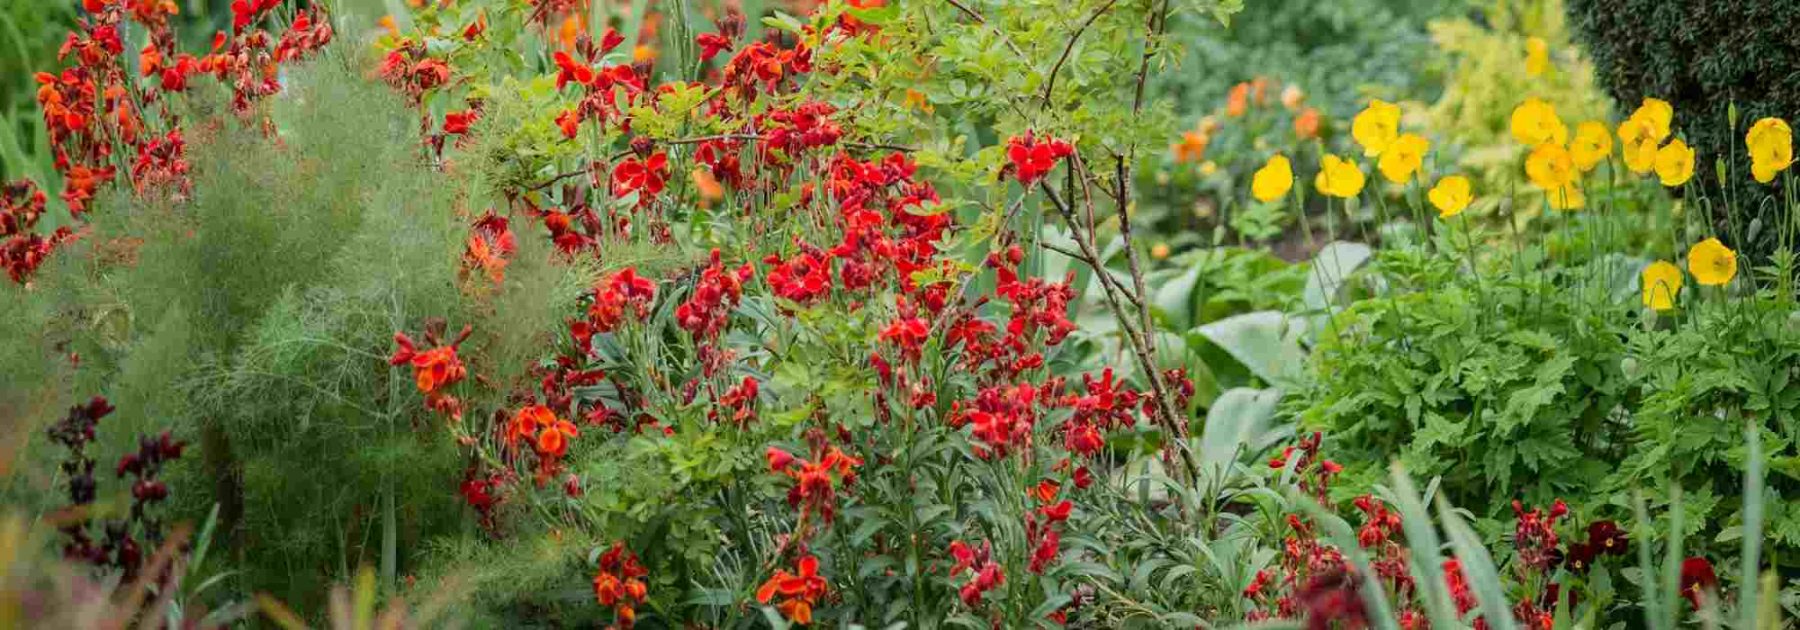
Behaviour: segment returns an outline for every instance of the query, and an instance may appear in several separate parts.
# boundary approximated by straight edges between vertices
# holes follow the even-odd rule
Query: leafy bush
[[[1767,116],[1792,116],[1800,107],[1800,79],[1785,23],[1794,8],[1786,2],[1693,2],[1674,5],[1646,0],[1568,0],[1571,19],[1594,58],[1597,79],[1620,103],[1636,103],[1647,97],[1662,98],[1689,115],[1680,124],[1691,145],[1700,148],[1707,173],[1720,160],[1727,166],[1729,183],[1722,190],[1718,179],[1709,175],[1697,182],[1716,199],[1729,199],[1732,203],[1715,205],[1708,211],[1715,222],[1742,230],[1757,218],[1767,225],[1779,219],[1760,201],[1771,194],[1769,187],[1748,182],[1751,164],[1744,152],[1744,135],[1750,123]],[[1779,247],[1774,232],[1762,232],[1742,244],[1761,257]]]
[[[159,19],[102,2],[75,31],[78,54],[44,98],[70,230],[42,223],[50,197],[28,183],[2,190],[9,323],[0,356],[35,382],[6,385],[6,408],[32,413],[100,392],[120,402],[119,428],[171,425],[198,450],[195,464],[136,470],[133,509],[161,500],[165,478],[188,517],[217,509],[222,553],[190,556],[229,569],[274,623],[300,622],[278,599],[315,611],[325,585],[373,564],[329,601],[333,622],[374,615],[377,596],[424,599],[441,584],[470,586],[447,614],[485,625],[1140,627],[1284,620],[1322,626],[1552,627],[1558,615],[1602,624],[1674,624],[1690,606],[1767,624],[1776,588],[1756,589],[1765,539],[1780,551],[1792,540],[1790,495],[1793,332],[1791,268],[1736,271],[1737,255],[1654,190],[1690,183],[1696,162],[1653,106],[1616,128],[1652,140],[1628,146],[1627,175],[1607,151],[1568,143],[1553,105],[1534,100],[1473,131],[1523,161],[1528,202],[1558,207],[1524,235],[1467,212],[1475,198],[1518,197],[1457,177],[1454,134],[1384,103],[1329,118],[1255,80],[1233,87],[1214,171],[1158,182],[1157,170],[1197,168],[1193,146],[1162,156],[1177,110],[1155,78],[1180,57],[1181,28],[1236,12],[1237,2],[827,2],[801,14],[691,10],[564,1],[468,0],[415,5],[372,32],[375,57],[331,37],[343,16],[271,2],[238,3],[220,50],[140,78],[106,28],[141,25],[157,35],[150,51],[182,59]],[[1305,263],[1148,230],[1181,220],[1152,208],[1196,185],[1221,199],[1221,223],[1250,243],[1304,242]],[[1498,110],[1496,93],[1463,76],[1449,103]],[[1511,31],[1501,27],[1469,56],[1511,59]],[[50,483],[8,484],[8,502],[38,507]],[[1734,557],[1744,566],[1729,602],[1711,562]],[[1377,469],[1393,455],[1431,477],[1422,496],[1405,472]],[[60,467],[71,489],[93,472],[81,455]],[[89,91],[115,94],[73,117],[67,101]],[[1670,547],[1659,578],[1650,545]],[[1651,509],[1673,522],[1653,535]]]

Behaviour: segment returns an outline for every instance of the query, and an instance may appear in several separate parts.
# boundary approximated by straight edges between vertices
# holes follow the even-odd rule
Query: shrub
[[[1749,181],[1750,163],[1743,142],[1748,125],[1764,117],[1790,117],[1800,110],[1800,58],[1793,53],[1790,21],[1798,6],[1783,0],[1740,2],[1717,0],[1671,3],[1648,0],[1568,0],[1571,19],[1593,57],[1597,79],[1618,102],[1630,107],[1649,96],[1666,100],[1685,115],[1679,122],[1689,144],[1700,151],[1701,176],[1696,181],[1716,202],[1708,208],[1712,218],[1747,250],[1761,257],[1775,250],[1778,230],[1765,229],[1753,234],[1748,227],[1755,219],[1770,227],[1779,219],[1779,204],[1763,204],[1765,196],[1781,197],[1779,180],[1774,188]],[[1711,166],[1723,159],[1729,184],[1722,190]]]

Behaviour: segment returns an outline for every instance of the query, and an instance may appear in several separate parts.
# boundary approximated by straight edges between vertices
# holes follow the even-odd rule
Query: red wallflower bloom
[[[701,48],[701,59],[708,62],[715,57],[722,51],[727,51],[733,48],[733,42],[724,35],[719,33],[702,33],[696,37],[696,42]]]
[[[1008,139],[1007,156],[1016,179],[1023,185],[1029,187],[1055,167],[1056,162],[1073,154],[1075,148],[1067,142],[1048,137],[1041,139],[1036,138],[1029,131],[1025,136]]]
[[[1626,532],[1610,519],[1593,522],[1588,528],[1588,546],[1592,548],[1596,554],[1615,555],[1626,555],[1629,541]]]
[[[634,267],[628,267],[608,277],[592,292],[593,300],[587,311],[588,323],[594,332],[600,333],[613,332],[622,322],[628,306],[639,320],[646,317],[655,298],[656,290],[656,281],[637,275]]]
[[[444,132],[448,134],[459,135],[467,134],[473,124],[479,120],[481,115],[479,110],[470,109],[457,111],[447,112],[445,116],[444,127]]]
[[[584,63],[576,60],[565,51],[556,51],[553,56],[554,62],[558,69],[556,84],[559,90],[563,88],[570,82],[585,85],[593,82],[595,75],[593,68]]]
[[[791,573],[779,568],[756,592],[758,603],[768,604],[778,595],[785,599],[776,606],[780,613],[792,623],[805,625],[812,623],[814,606],[828,593],[828,582],[818,574],[818,559],[809,555],[800,558],[796,564],[796,573]]]
[[[636,555],[624,547],[622,542],[617,542],[599,558],[599,569],[594,580],[594,591],[598,603],[614,609],[620,628],[631,628],[635,621],[635,607],[642,604],[647,597],[647,585],[642,579],[649,572],[640,564]]]
[[[663,190],[669,173],[666,153],[658,152],[641,161],[634,157],[626,159],[616,166],[612,175],[612,191],[614,195],[622,197],[635,192],[639,194],[639,205],[645,205]]]
[[[722,329],[731,310],[735,308],[741,299],[743,285],[753,274],[753,268],[746,263],[735,270],[726,270],[722,262],[720,249],[715,248],[711,251],[709,264],[702,272],[689,299],[677,308],[675,315],[678,325],[697,338],[706,339],[715,338]]]

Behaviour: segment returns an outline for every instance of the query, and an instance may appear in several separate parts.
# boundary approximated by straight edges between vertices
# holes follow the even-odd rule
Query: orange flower
[[[429,395],[437,394],[444,388],[465,378],[468,372],[457,355],[456,348],[461,338],[454,343],[422,352],[417,351],[413,340],[402,333],[396,333],[395,340],[399,348],[390,358],[390,364],[396,366],[409,363],[414,369],[415,384],[422,393]],[[464,329],[463,338],[468,334],[468,329]]]
[[[519,442],[532,440],[540,428],[552,426],[558,421],[550,409],[541,405],[532,405],[523,408],[516,412],[508,426],[504,436],[504,441],[509,447],[516,446]]]
[[[466,376],[466,370],[457,356],[455,348],[446,346],[420,353],[412,361],[415,371],[415,384],[422,393],[432,393],[442,387],[460,380]]]
[[[708,168],[696,166],[691,172],[691,177],[700,195],[703,207],[722,199],[724,194],[723,188],[719,181],[714,177]]]
[[[558,34],[558,42],[563,50],[573,50],[580,35],[586,31],[585,20],[579,12],[571,12],[561,23]]]
[[[1204,155],[1210,142],[1210,138],[1206,133],[1197,130],[1182,133],[1181,141],[1171,146],[1176,162],[1199,162],[1204,159]]]
[[[1228,95],[1226,110],[1227,115],[1233,117],[1243,116],[1247,110],[1251,86],[1248,82],[1235,85],[1230,91]]]
[[[1320,112],[1315,108],[1307,106],[1295,119],[1293,125],[1297,139],[1305,140],[1317,137],[1322,123]]]
[[[828,591],[828,582],[817,573],[818,563],[816,558],[810,555],[801,558],[796,565],[798,573],[792,574],[779,568],[756,592],[758,603],[768,604],[777,594],[785,598],[776,608],[793,624],[811,624],[813,607]]]

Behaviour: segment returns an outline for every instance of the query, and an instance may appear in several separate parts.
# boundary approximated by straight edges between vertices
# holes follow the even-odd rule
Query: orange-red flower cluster
[[[579,435],[579,429],[574,424],[557,416],[551,409],[542,405],[529,405],[516,412],[504,430],[503,439],[508,448],[516,449],[521,442],[529,444],[537,456],[538,466],[538,481],[540,485],[561,470],[561,461],[567,454],[570,442]]]
[[[586,312],[586,318],[570,323],[571,333],[578,345],[586,353],[590,348],[593,335],[614,332],[623,322],[628,308],[640,320],[648,316],[649,308],[655,299],[657,283],[653,280],[637,275],[634,267],[628,267],[604,279],[592,292],[592,300]]]
[[[600,557],[599,566],[593,585],[596,598],[600,604],[614,609],[619,627],[628,629],[634,625],[636,617],[636,607],[644,602],[647,596],[647,587],[642,578],[647,575],[647,570],[640,564],[636,554],[625,548],[622,541],[616,543]]]
[[[463,261],[466,269],[483,271],[491,281],[497,284],[503,281],[508,259],[516,250],[516,244],[507,218],[497,215],[490,210],[476,220],[466,244]]]
[[[1060,533],[1058,526],[1069,518],[1073,510],[1073,503],[1066,499],[1055,501],[1059,487],[1054,481],[1045,480],[1029,492],[1041,505],[1025,515],[1026,535],[1032,549],[1028,570],[1035,574],[1042,574],[1049,564],[1055,560],[1060,552]]]
[[[556,122],[566,138],[574,139],[578,134],[580,125],[588,119],[597,119],[603,124],[612,119],[619,119],[622,126],[628,126],[629,120],[621,114],[625,105],[647,89],[646,78],[633,65],[622,63],[596,68],[591,65],[593,61],[621,44],[624,38],[609,27],[597,47],[584,38],[574,55],[564,51],[557,51],[552,57],[557,68],[556,83],[559,91],[571,83],[581,87],[585,92],[576,107],[560,114]],[[618,96],[622,89],[626,103],[619,102]]]
[[[818,574],[818,559],[808,554],[797,561],[795,573],[790,573],[784,569],[778,569],[758,590],[756,595],[759,603],[767,604],[779,596],[784,599],[777,605],[777,610],[789,621],[796,624],[810,624],[813,619],[813,609],[828,592],[828,581]]]
[[[846,454],[836,447],[831,447],[815,461],[804,460],[771,445],[764,453],[772,471],[785,474],[795,481],[787,496],[790,506],[800,510],[803,521],[810,514],[817,513],[829,522],[834,518],[836,506],[836,491],[838,487],[848,488],[855,484],[856,474],[855,469],[863,464],[863,460]]]
[[[66,226],[47,237],[33,230],[46,209],[47,195],[30,180],[21,180],[0,186],[0,266],[14,282],[22,284],[40,266],[55,247],[75,237]]]
[[[954,577],[966,571],[973,571],[972,577],[959,588],[958,593],[964,604],[972,608],[981,605],[985,593],[1005,584],[1005,576],[1003,568],[992,559],[991,542],[983,540],[979,547],[973,547],[959,540],[949,544],[948,551],[956,561],[949,574]]]
[[[677,308],[675,314],[677,324],[698,339],[715,339],[723,328],[732,309],[736,307],[741,299],[743,285],[753,276],[754,270],[748,263],[730,271],[724,267],[719,249],[715,248],[711,250],[708,266],[702,270],[700,277],[689,299]]]
[[[395,332],[394,339],[398,348],[389,359],[390,365],[397,366],[410,364],[414,371],[415,386],[425,395],[428,408],[459,420],[462,413],[461,401],[447,393],[447,388],[467,377],[467,370],[457,354],[457,348],[472,333],[472,328],[466,325],[456,339],[446,344],[440,338],[442,330],[442,322],[433,322],[427,325],[426,340],[434,348],[420,352],[414,341],[403,332]]]
[[[1057,162],[1074,154],[1074,147],[1066,141],[1048,137],[1036,138],[1033,133],[1028,132],[1023,136],[1009,139],[1007,147],[1008,168],[1022,185],[1030,187],[1055,167]]]

